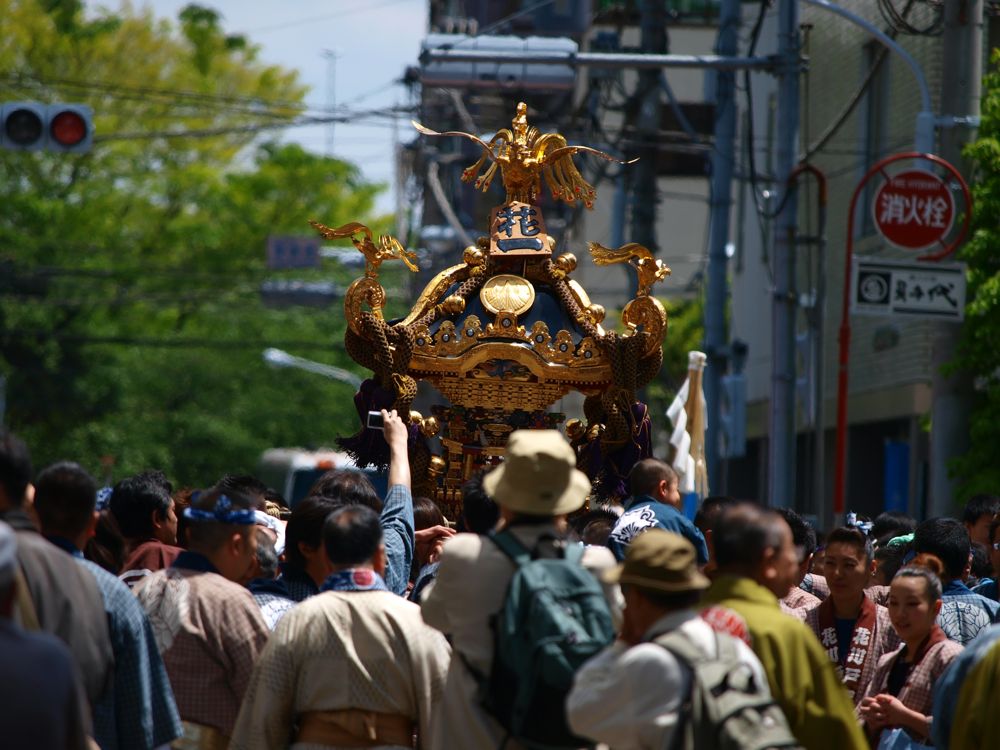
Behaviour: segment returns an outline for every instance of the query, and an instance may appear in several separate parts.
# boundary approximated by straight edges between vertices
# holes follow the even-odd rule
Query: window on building
[[[890,80],[890,55],[883,54],[884,47],[877,40],[864,44],[860,76],[862,84],[871,74],[871,79],[865,91],[859,111],[861,132],[860,139],[861,146],[859,180],[877,162],[888,153]],[[871,206],[877,186],[877,180],[873,180],[866,187],[857,209],[861,214],[855,217],[859,236],[868,236],[876,232]],[[875,73],[870,72],[877,66]]]

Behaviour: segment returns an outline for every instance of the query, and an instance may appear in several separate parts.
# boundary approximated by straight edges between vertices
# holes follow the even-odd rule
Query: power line
[[[125,98],[122,94],[133,94],[145,97],[159,97],[165,99],[165,103],[178,104],[177,99],[185,99],[210,105],[222,103],[245,106],[258,115],[265,109],[289,110],[293,113],[301,112],[307,107],[301,102],[286,100],[271,100],[242,95],[209,94],[188,90],[163,88],[147,86],[132,86],[115,82],[73,79],[56,77],[43,77],[28,73],[6,74],[0,77],[16,84],[35,83],[42,86],[67,87],[75,89],[98,91],[120,98]]]
[[[72,344],[121,346],[175,349],[260,350],[270,347],[318,351],[344,351],[344,345],[335,341],[326,343],[305,340],[249,339],[234,340],[210,338],[181,338],[125,336],[104,336],[67,334],[44,330],[0,330],[0,339],[6,338],[55,341]]]
[[[409,0],[388,0],[380,5],[364,5],[349,9],[338,13],[312,17],[266,27],[259,27],[242,33],[248,35],[266,33],[304,25],[309,25],[314,23],[342,18],[362,12],[376,10],[393,5],[400,4]]]
[[[415,114],[415,109],[411,107],[394,107],[389,109],[375,110],[322,117],[305,117],[286,122],[222,126],[211,128],[199,128],[183,130],[140,131],[95,135],[94,142],[99,143],[109,141],[212,137],[224,135],[251,134],[265,131],[333,123],[356,124],[363,120],[383,120],[383,122],[367,122],[368,126],[379,126],[392,127],[392,123],[385,121]]]

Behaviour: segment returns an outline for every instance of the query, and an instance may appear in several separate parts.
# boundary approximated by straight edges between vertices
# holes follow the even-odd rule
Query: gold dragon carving
[[[595,242],[589,242],[588,247],[595,264],[599,266],[627,263],[637,271],[638,289],[636,297],[626,305],[622,312],[621,321],[632,331],[647,334],[644,354],[650,354],[660,347],[666,327],[667,319],[666,311],[658,300],[651,296],[652,287],[670,275],[671,271],[662,261],[655,258],[649,249],[637,243],[628,243],[616,249],[612,249]]]
[[[361,322],[361,314],[365,304],[378,319],[383,319],[382,313],[386,300],[385,292],[378,279],[379,268],[384,261],[396,259],[401,260],[409,270],[414,272],[418,270],[416,263],[417,257],[415,253],[404,248],[398,240],[389,235],[380,235],[376,245],[372,232],[366,225],[356,222],[349,223],[333,229],[316,221],[309,222],[324,239],[337,239],[350,238],[355,247],[364,255],[366,262],[365,275],[352,283],[345,295],[345,315],[349,326],[357,335],[362,335]]]

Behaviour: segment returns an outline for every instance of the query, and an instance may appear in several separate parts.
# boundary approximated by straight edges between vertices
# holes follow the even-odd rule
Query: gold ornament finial
[[[592,208],[596,193],[592,185],[586,182],[573,163],[572,155],[579,152],[592,154],[609,161],[625,164],[633,163],[638,160],[622,161],[604,152],[585,146],[570,146],[562,135],[555,133],[541,134],[537,128],[528,124],[526,103],[519,102],[510,129],[502,128],[487,142],[472,134],[460,131],[437,132],[411,120],[413,126],[422,134],[434,136],[460,136],[474,141],[483,148],[484,154],[477,162],[463,171],[462,180],[466,182],[475,181],[475,187],[484,192],[488,189],[499,167],[506,192],[506,203],[515,201],[535,205],[543,177],[554,198],[571,205],[580,199],[588,209]],[[491,163],[483,174],[478,174],[488,159]]]
[[[310,219],[310,225],[314,227],[321,236],[326,239],[350,238],[355,247],[363,254],[366,260],[366,276],[376,278],[381,262],[392,259],[399,259],[413,272],[418,271],[416,254],[404,248],[398,240],[389,235],[380,235],[378,245],[374,244],[372,231],[365,225],[355,222],[349,223],[337,228],[332,228]],[[363,238],[355,237],[360,234]]]
[[[649,296],[653,285],[671,274],[671,269],[665,265],[662,261],[655,258],[650,250],[637,243],[628,243],[617,249],[612,249],[595,242],[589,242],[588,246],[595,265],[603,266],[621,263],[627,263],[635,268],[638,276],[638,286],[637,297]]]

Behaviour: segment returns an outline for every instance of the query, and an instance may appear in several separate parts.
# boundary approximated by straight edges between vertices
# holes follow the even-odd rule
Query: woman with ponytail
[[[922,554],[896,573],[891,584],[888,603],[890,620],[903,645],[880,659],[866,696],[858,708],[873,746],[878,745],[881,737],[882,746],[905,747],[908,741],[927,742],[930,735],[933,684],[963,647],[947,638],[935,621],[941,607],[943,562],[933,555]]]

